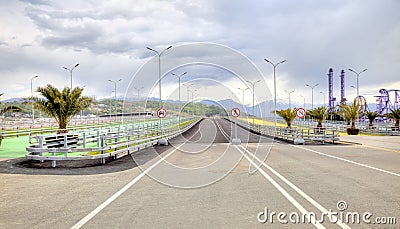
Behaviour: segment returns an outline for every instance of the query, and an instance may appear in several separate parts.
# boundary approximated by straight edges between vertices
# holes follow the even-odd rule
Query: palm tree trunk
[[[355,120],[352,120],[351,125],[351,129],[355,129],[356,128],[355,125]]]
[[[59,129],[57,130],[57,134],[68,133],[67,126],[67,124],[62,122],[60,122],[59,125]]]

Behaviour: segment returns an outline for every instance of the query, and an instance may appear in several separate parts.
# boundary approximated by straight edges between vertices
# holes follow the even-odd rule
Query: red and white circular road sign
[[[296,116],[299,118],[304,118],[306,115],[306,110],[303,108],[298,108],[296,111]]]
[[[238,118],[240,115],[240,109],[238,108],[233,108],[231,111],[231,115],[236,118]]]
[[[159,108],[156,113],[157,117],[160,118],[165,118],[167,115],[167,110],[164,108]]]

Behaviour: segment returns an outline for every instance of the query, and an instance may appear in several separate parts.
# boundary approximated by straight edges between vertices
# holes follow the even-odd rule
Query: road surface
[[[170,145],[143,150],[129,158],[125,158],[123,170],[108,169],[104,173],[98,172],[79,174],[79,169],[69,171],[64,169],[65,175],[37,175],[0,173],[1,187],[0,228],[398,228],[400,224],[400,153],[393,147],[368,147],[350,144],[296,146],[256,135],[238,127],[235,135],[235,127],[228,121],[221,119],[205,119],[185,134],[170,141]],[[229,144],[232,137],[241,139],[242,145]],[[357,219],[357,213],[360,217],[360,223],[350,221]],[[386,224],[377,224],[377,221],[386,221]],[[101,166],[90,170],[102,170]],[[396,224],[387,224],[394,219]]]

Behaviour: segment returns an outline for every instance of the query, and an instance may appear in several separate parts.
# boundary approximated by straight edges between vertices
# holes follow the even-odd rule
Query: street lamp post
[[[190,93],[189,95],[190,87],[194,85],[195,84],[190,83],[192,84],[183,84],[183,86],[185,86],[187,90],[187,100],[189,103],[190,97]]]
[[[315,87],[319,85],[319,83],[318,83],[313,86],[308,85],[310,84],[306,84],[306,86],[310,87],[312,91],[312,110],[313,108],[313,91]]]
[[[63,67],[64,69],[69,71],[70,73],[70,88],[72,92],[72,71],[78,66],[79,66],[78,62],[75,66],[70,69],[65,67]]]
[[[157,56],[158,54],[158,77],[159,83],[158,81],[159,87],[159,108],[161,108],[163,107],[162,100],[162,96],[161,91],[162,93],[161,76],[161,55],[166,51],[171,48],[172,48],[172,46],[168,46],[167,48],[160,52],[153,49],[149,47],[146,47],[147,49],[156,53]],[[162,118],[159,118],[159,122],[160,128],[161,136],[163,136]],[[167,140],[163,138],[161,139],[160,139],[158,143],[161,144],[165,145],[167,144]]]
[[[255,125],[254,124],[254,119],[255,113],[254,109],[255,105],[254,102],[255,102],[254,98],[255,90],[254,92],[255,86],[256,84],[262,81],[260,80],[258,80],[254,82],[248,81],[247,81],[252,87],[253,98],[252,99],[253,113],[252,111],[253,115],[253,121],[252,119],[253,125],[253,129]]]
[[[357,83],[356,81],[357,85],[356,83],[357,95],[357,99],[359,96],[359,75],[367,70],[368,69],[365,69],[359,72],[354,71],[354,70],[349,68],[348,70],[354,73],[355,75],[356,73],[356,77]]]
[[[116,97],[117,92],[116,87],[117,83],[121,81],[123,79],[120,79],[116,81],[110,80],[108,80],[109,82],[114,83],[114,100],[115,100],[114,102],[116,103],[115,106],[115,115],[116,115],[115,119],[117,120],[117,102],[116,102],[117,100],[117,95]]]
[[[357,87],[356,87],[352,85],[349,87],[356,89],[357,92]],[[358,96],[357,97],[358,99]]]
[[[192,96],[193,110],[193,117],[194,119],[195,111],[195,106],[194,97],[194,93],[198,91],[197,89],[192,91],[191,90]]]
[[[305,100],[305,96],[301,95],[300,95],[303,99],[303,107],[305,110],[305,104],[306,104]]]
[[[242,94],[242,102],[243,110],[245,110],[244,96],[244,92],[247,90],[249,90],[249,89],[247,86],[245,89],[239,88],[237,89],[241,90]]]
[[[115,91],[111,91],[111,95],[109,103],[109,122],[111,122],[112,108],[112,101],[111,103],[112,99],[112,95],[114,92]]]
[[[38,78],[38,75],[37,75],[31,78],[31,100],[33,97],[33,79]],[[34,124],[34,106],[32,101],[32,124]]]
[[[305,100],[305,96],[301,95],[300,95],[303,99],[303,109],[307,109],[305,107],[306,103]],[[305,126],[305,118],[306,118],[304,115],[303,120],[303,124],[301,125]]]
[[[80,116],[81,120],[83,116],[83,110],[81,110],[81,116],[80,114],[81,118]],[[83,87],[82,85],[82,89],[83,89],[88,85],[84,85]]]
[[[178,102],[179,100],[178,104],[179,110],[180,113],[181,105],[181,77],[182,77],[186,74],[188,73],[186,72],[183,73],[179,75],[178,75],[174,73],[170,73],[173,75],[177,77],[178,79],[178,85],[179,85],[178,87],[179,93]],[[178,119],[179,124],[180,122],[180,114],[179,112]]]
[[[290,100],[291,96],[291,92],[292,93],[296,90],[288,91],[286,90],[284,91],[288,93],[289,103],[289,107],[291,110],[291,98]]]
[[[143,87],[134,87],[134,88],[137,92],[137,97],[140,98],[140,90],[141,90],[145,87],[141,86]]]
[[[323,106],[325,107],[326,103],[326,93],[321,91],[320,93],[323,94],[324,98],[324,102]]]
[[[158,54],[158,77],[159,83],[158,81],[159,87],[159,107],[162,108],[162,98],[161,89],[162,91],[161,82],[161,55],[166,51],[171,48],[173,47],[171,46],[167,47],[167,48],[160,52],[153,49],[149,47],[146,47],[147,49],[156,53],[157,56]],[[161,122],[161,119],[160,120]]]
[[[137,106],[139,113],[139,118],[140,116],[140,92],[143,88],[144,89],[143,85],[142,87],[134,87],[134,88],[137,92],[138,102],[137,100],[138,104]]]
[[[276,95],[276,68],[278,65],[283,63],[287,61],[285,60],[283,60],[275,64],[268,60],[269,59],[263,59],[267,62],[270,63],[273,67],[273,73],[274,89],[274,130],[276,130],[276,115],[277,117],[276,111],[277,107],[276,104],[277,100]]]
[[[186,72],[185,72],[183,73],[179,75],[178,75],[174,73],[170,73],[173,75],[177,77],[178,77],[179,85],[179,90],[178,88],[179,92],[179,100],[178,98],[179,102],[180,105],[181,100],[181,92],[180,88],[181,84],[181,77],[185,75],[186,74],[188,73]]]

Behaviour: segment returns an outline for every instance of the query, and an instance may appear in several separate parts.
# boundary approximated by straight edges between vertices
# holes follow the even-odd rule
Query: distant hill
[[[20,103],[24,101],[20,98],[9,98],[11,99],[6,99],[1,101],[1,102],[6,103]]]

